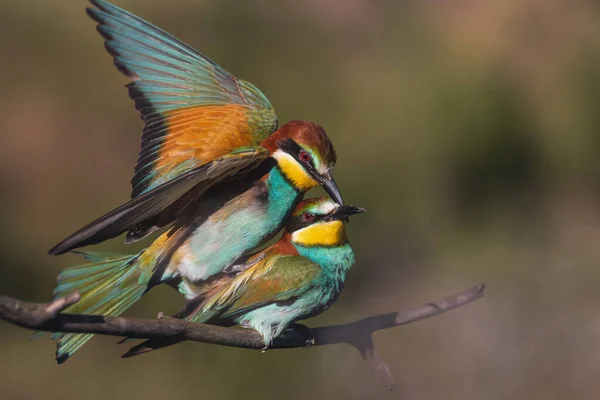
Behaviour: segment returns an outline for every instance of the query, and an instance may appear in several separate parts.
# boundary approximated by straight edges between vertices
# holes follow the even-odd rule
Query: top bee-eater
[[[220,271],[241,255],[267,239],[278,231],[294,206],[308,189],[321,185],[337,202],[342,203],[341,195],[331,175],[336,159],[335,149],[324,131],[318,124],[306,121],[291,121],[278,128],[277,116],[267,98],[252,84],[237,78],[178,39],[128,12],[102,0],[90,0],[93,6],[87,9],[88,15],[98,23],[97,30],[105,39],[105,45],[118,69],[133,80],[127,86],[144,123],[141,148],[132,182],[132,199],[69,236],[50,250],[50,254],[61,254],[78,247],[98,243],[128,231],[126,242],[139,240],[158,228],[177,221],[186,220],[170,233],[184,239],[194,232],[193,246],[202,246],[205,251],[194,260],[183,260],[201,276]]]

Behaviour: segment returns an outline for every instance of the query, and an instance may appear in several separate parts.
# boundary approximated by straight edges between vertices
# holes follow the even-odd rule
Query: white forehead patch
[[[331,169],[328,168],[327,165],[323,164],[318,166],[318,169],[317,169],[320,175],[326,175],[327,173],[331,173]]]
[[[325,175],[326,173],[330,173],[331,171],[329,167],[326,163],[321,163],[321,161],[317,155],[311,150],[310,149],[302,148],[310,154],[314,164],[315,168],[320,175]]]
[[[320,215],[327,215],[333,212],[334,211],[338,208],[338,204],[333,201],[334,200],[328,199],[326,200],[321,202],[317,204],[315,208],[313,208],[314,212]]]

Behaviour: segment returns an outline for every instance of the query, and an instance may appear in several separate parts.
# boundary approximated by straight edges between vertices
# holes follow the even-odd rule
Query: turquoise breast
[[[241,256],[258,246],[275,233],[280,230],[291,211],[300,199],[301,195],[282,174],[278,167],[274,167],[264,183],[260,183],[229,202],[200,225],[183,245],[175,251],[169,270],[177,269],[182,276],[194,282],[200,281],[220,272]]]

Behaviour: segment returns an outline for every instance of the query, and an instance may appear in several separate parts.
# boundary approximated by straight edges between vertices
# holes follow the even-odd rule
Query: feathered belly
[[[269,211],[273,208],[263,202],[261,197],[256,196],[255,190],[251,190],[231,201],[201,224],[179,248],[174,252],[168,270],[175,270],[183,277],[192,282],[202,281],[221,272],[241,257],[261,244],[268,238],[281,229],[285,217],[294,204],[296,198],[282,199],[281,212],[276,215]]]
[[[270,344],[277,337],[287,328],[294,323],[300,320],[306,319],[319,314],[327,309],[332,302],[333,297],[333,293],[326,293],[320,290],[314,290],[301,297],[289,302],[281,302],[268,304],[247,313],[236,318],[235,321],[243,326],[257,330],[261,335],[266,344]]]

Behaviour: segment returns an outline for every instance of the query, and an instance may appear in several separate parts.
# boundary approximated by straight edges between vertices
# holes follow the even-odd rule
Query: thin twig
[[[25,302],[0,295],[0,319],[25,328],[42,331],[73,333],[88,333],[117,336],[132,337],[142,339],[177,337],[181,339],[241,348],[260,349],[264,347],[261,336],[253,330],[235,329],[203,324],[191,323],[173,318],[161,318],[154,320],[132,318],[60,313],[65,308],[79,301],[79,294],[73,293],[47,304]],[[306,347],[308,339],[314,339],[312,346],[346,343],[356,348],[368,364],[384,381],[391,389],[394,383],[390,370],[375,349],[371,335],[376,331],[406,324],[434,316],[469,303],[483,297],[485,285],[480,284],[469,289],[438,301],[408,310],[373,316],[345,324],[314,328],[308,332],[301,330],[290,331],[276,339],[269,349],[277,349]]]

